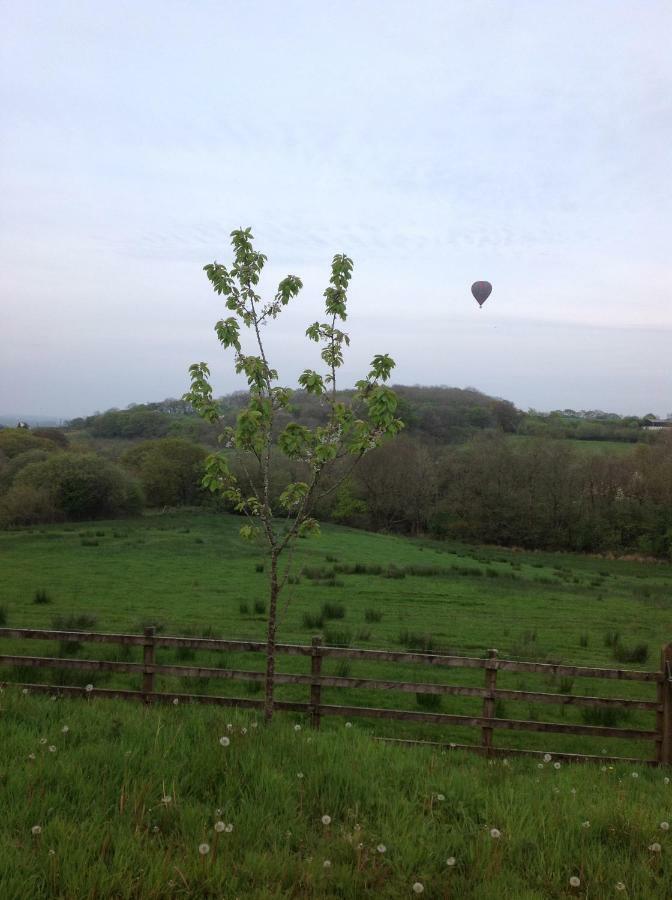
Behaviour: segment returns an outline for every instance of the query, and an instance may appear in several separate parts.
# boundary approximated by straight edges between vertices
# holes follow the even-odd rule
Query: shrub
[[[58,514],[66,519],[89,519],[106,516],[128,515],[139,512],[142,507],[142,493],[140,487],[120,468],[101,457],[89,454],[55,453],[45,462],[30,464],[16,476],[15,487],[24,486],[48,493]]]
[[[624,663],[645,663],[649,655],[649,649],[648,644],[641,643],[631,648],[627,648],[619,643],[613,645],[613,656],[616,661]]]
[[[42,605],[51,604],[53,601],[51,597],[46,590],[42,589],[37,589],[33,596],[33,603],[38,605]]]
[[[382,621],[383,613],[379,611],[372,608],[366,608],[364,612],[364,617],[366,622],[371,623],[376,623]]]
[[[442,696],[439,694],[434,694],[416,693],[416,704],[422,709],[428,711],[439,711],[442,707]]]
[[[339,630],[333,629],[326,629],[324,633],[324,638],[326,646],[347,647],[351,646],[352,638],[352,632],[348,629],[343,629]]]
[[[310,630],[313,629],[322,629],[324,622],[321,616],[315,615],[308,613],[304,613],[302,619],[303,627]]]
[[[122,464],[140,478],[148,505],[157,507],[183,505],[196,503],[201,498],[201,481],[206,453],[202,447],[182,438],[161,438],[142,442],[126,452],[122,457]]]
[[[323,620],[336,619],[343,619],[346,614],[346,610],[344,604],[326,602],[322,605],[321,612],[321,617]]]
[[[10,460],[19,455],[34,450],[55,451],[56,447],[52,441],[38,436],[26,429],[17,429],[5,428],[0,431],[0,452]]]
[[[12,526],[26,526],[46,522],[53,522],[57,517],[56,507],[47,489],[40,489],[26,485],[14,485],[0,499],[0,528],[6,528]]]

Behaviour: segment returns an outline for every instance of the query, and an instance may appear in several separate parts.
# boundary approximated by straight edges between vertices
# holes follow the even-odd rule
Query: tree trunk
[[[277,620],[277,601],[279,590],[278,586],[277,555],[272,552],[271,557],[270,584],[270,598],[267,633],[266,670],[264,716],[267,723],[272,720],[274,709],[275,659],[275,655]]]

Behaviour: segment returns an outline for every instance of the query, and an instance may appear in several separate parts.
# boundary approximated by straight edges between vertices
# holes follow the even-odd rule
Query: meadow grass
[[[672,788],[663,770],[645,767],[553,764],[524,759],[486,761],[459,753],[405,748],[375,742],[360,728],[333,721],[317,733],[284,716],[267,728],[251,715],[183,704],[162,709],[106,700],[53,700],[8,687],[0,697],[2,816],[0,820],[0,894],[4,900],[39,900],[43,898],[312,898],[413,897],[413,884],[423,885],[423,897],[492,900],[544,900],[577,896],[597,898],[617,896],[655,900],[669,897],[672,887],[672,834],[660,825],[672,819]]]
[[[658,669],[659,647],[671,639],[672,573],[671,565],[546,553],[532,553],[372,534],[326,525],[321,538],[298,542],[294,583],[283,594],[280,641],[308,643],[315,632],[334,643],[398,649],[431,647],[433,651],[479,656],[496,646],[501,657],[613,667]],[[237,517],[193,511],[120,521],[27,529],[0,535],[1,568],[0,607],[9,626],[44,627],[88,616],[94,630],[139,632],[146,624],[156,624],[162,633],[264,640],[266,577],[261,549],[240,540]],[[541,676],[500,673],[498,687],[654,699],[652,686],[576,678],[570,683]],[[482,671],[351,661],[350,676],[483,686]],[[496,745],[600,754],[606,744],[603,738],[494,732]],[[75,656],[140,661],[139,650],[106,646],[58,646],[54,642],[2,641],[7,653]],[[138,688],[138,678],[122,675],[0,669],[0,680],[43,680]],[[323,690],[323,702],[416,709],[423,707],[414,694],[332,688]],[[474,729],[442,729],[438,735],[436,726],[377,721],[361,723],[376,734],[474,742],[480,736]],[[509,701],[498,709],[502,717],[586,723],[585,710]],[[247,696],[243,684],[212,679],[195,684],[173,678],[158,678],[159,689]],[[260,670],[264,665],[259,655],[197,652],[189,657],[198,665]],[[480,714],[481,702],[470,698],[443,698],[442,711],[468,715]],[[610,754],[652,756],[652,745],[612,739],[607,745]],[[617,726],[652,729],[653,713],[616,711]],[[280,657],[279,670],[307,672],[308,660]],[[308,700],[305,686],[279,687],[280,698]],[[171,664],[185,661],[176,651],[159,649],[156,661]],[[338,661],[326,660],[322,672],[338,675]],[[82,535],[96,534],[97,546],[82,545]],[[34,603],[37,591],[47,593],[51,603]]]

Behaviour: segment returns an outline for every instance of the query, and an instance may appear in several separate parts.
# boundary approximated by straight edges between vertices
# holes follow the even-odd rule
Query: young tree
[[[268,360],[263,327],[276,318],[302,287],[301,279],[291,274],[282,280],[273,299],[265,303],[256,291],[267,256],[255,250],[250,227],[231,232],[234,261],[230,268],[216,262],[203,267],[216,293],[226,298],[225,305],[234,315],[219,320],[214,327],[221,345],[234,351],[236,372],[245,374],[249,387],[249,401],[238,415],[235,428],[221,427],[220,442],[227,450],[211,454],[206,460],[203,486],[230,502],[248,520],[239,530],[245,539],[261,539],[266,551],[269,593],[264,714],[268,721],[273,715],[278,598],[290,574],[292,548],[297,538],[320,531],[312,513],[328,471],[347,457],[355,464],[362,456],[403,427],[396,415],[397,397],[386,383],[395,364],[387,354],[374,356],[368,376],[358,382],[350,404],[337,400],[336,379],[350,337],[336,325],[347,318],[347,291],[353,268],[352,260],[343,254],[334,255],[329,286],[324,290],[326,322],[315,322],[306,329],[307,338],[321,345],[321,357],[327,369],[324,375],[307,368],[298,379],[300,388],[319,397],[327,409],[327,422],[311,429],[292,421],[280,431],[275,426],[278,411],[290,409],[291,389],[277,385],[278,374]],[[281,494],[282,519],[276,518],[271,504],[270,483],[271,452],[274,445],[290,460],[304,462],[305,480],[289,481]],[[221,424],[220,407],[213,397],[208,366],[202,362],[190,366],[191,390],[184,396],[210,424]],[[244,477],[238,480],[228,465],[229,452],[236,450]],[[241,341],[241,325],[251,332],[255,353],[244,353]],[[340,481],[331,479],[328,489],[333,490]]]

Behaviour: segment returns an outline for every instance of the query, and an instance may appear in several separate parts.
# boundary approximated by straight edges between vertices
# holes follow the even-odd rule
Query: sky
[[[288,272],[303,277],[305,290],[265,332],[268,355],[288,387],[320,358],[303,333],[320,315],[332,256],[343,251],[354,259],[347,328],[352,340],[340,386],[352,386],[377,352],[396,359],[395,383],[476,387],[526,409],[603,409],[627,414],[672,413],[672,56],[672,4],[665,0],[436,0],[234,2],[201,0],[3,0],[0,9],[0,413],[65,417],[184,394],[190,362],[209,361],[216,396],[244,387],[212,328],[225,311],[201,269],[208,261],[229,262],[231,229],[251,225],[257,247],[269,256],[261,286],[267,296]],[[471,297],[470,284],[489,279],[494,292],[481,310]]]

